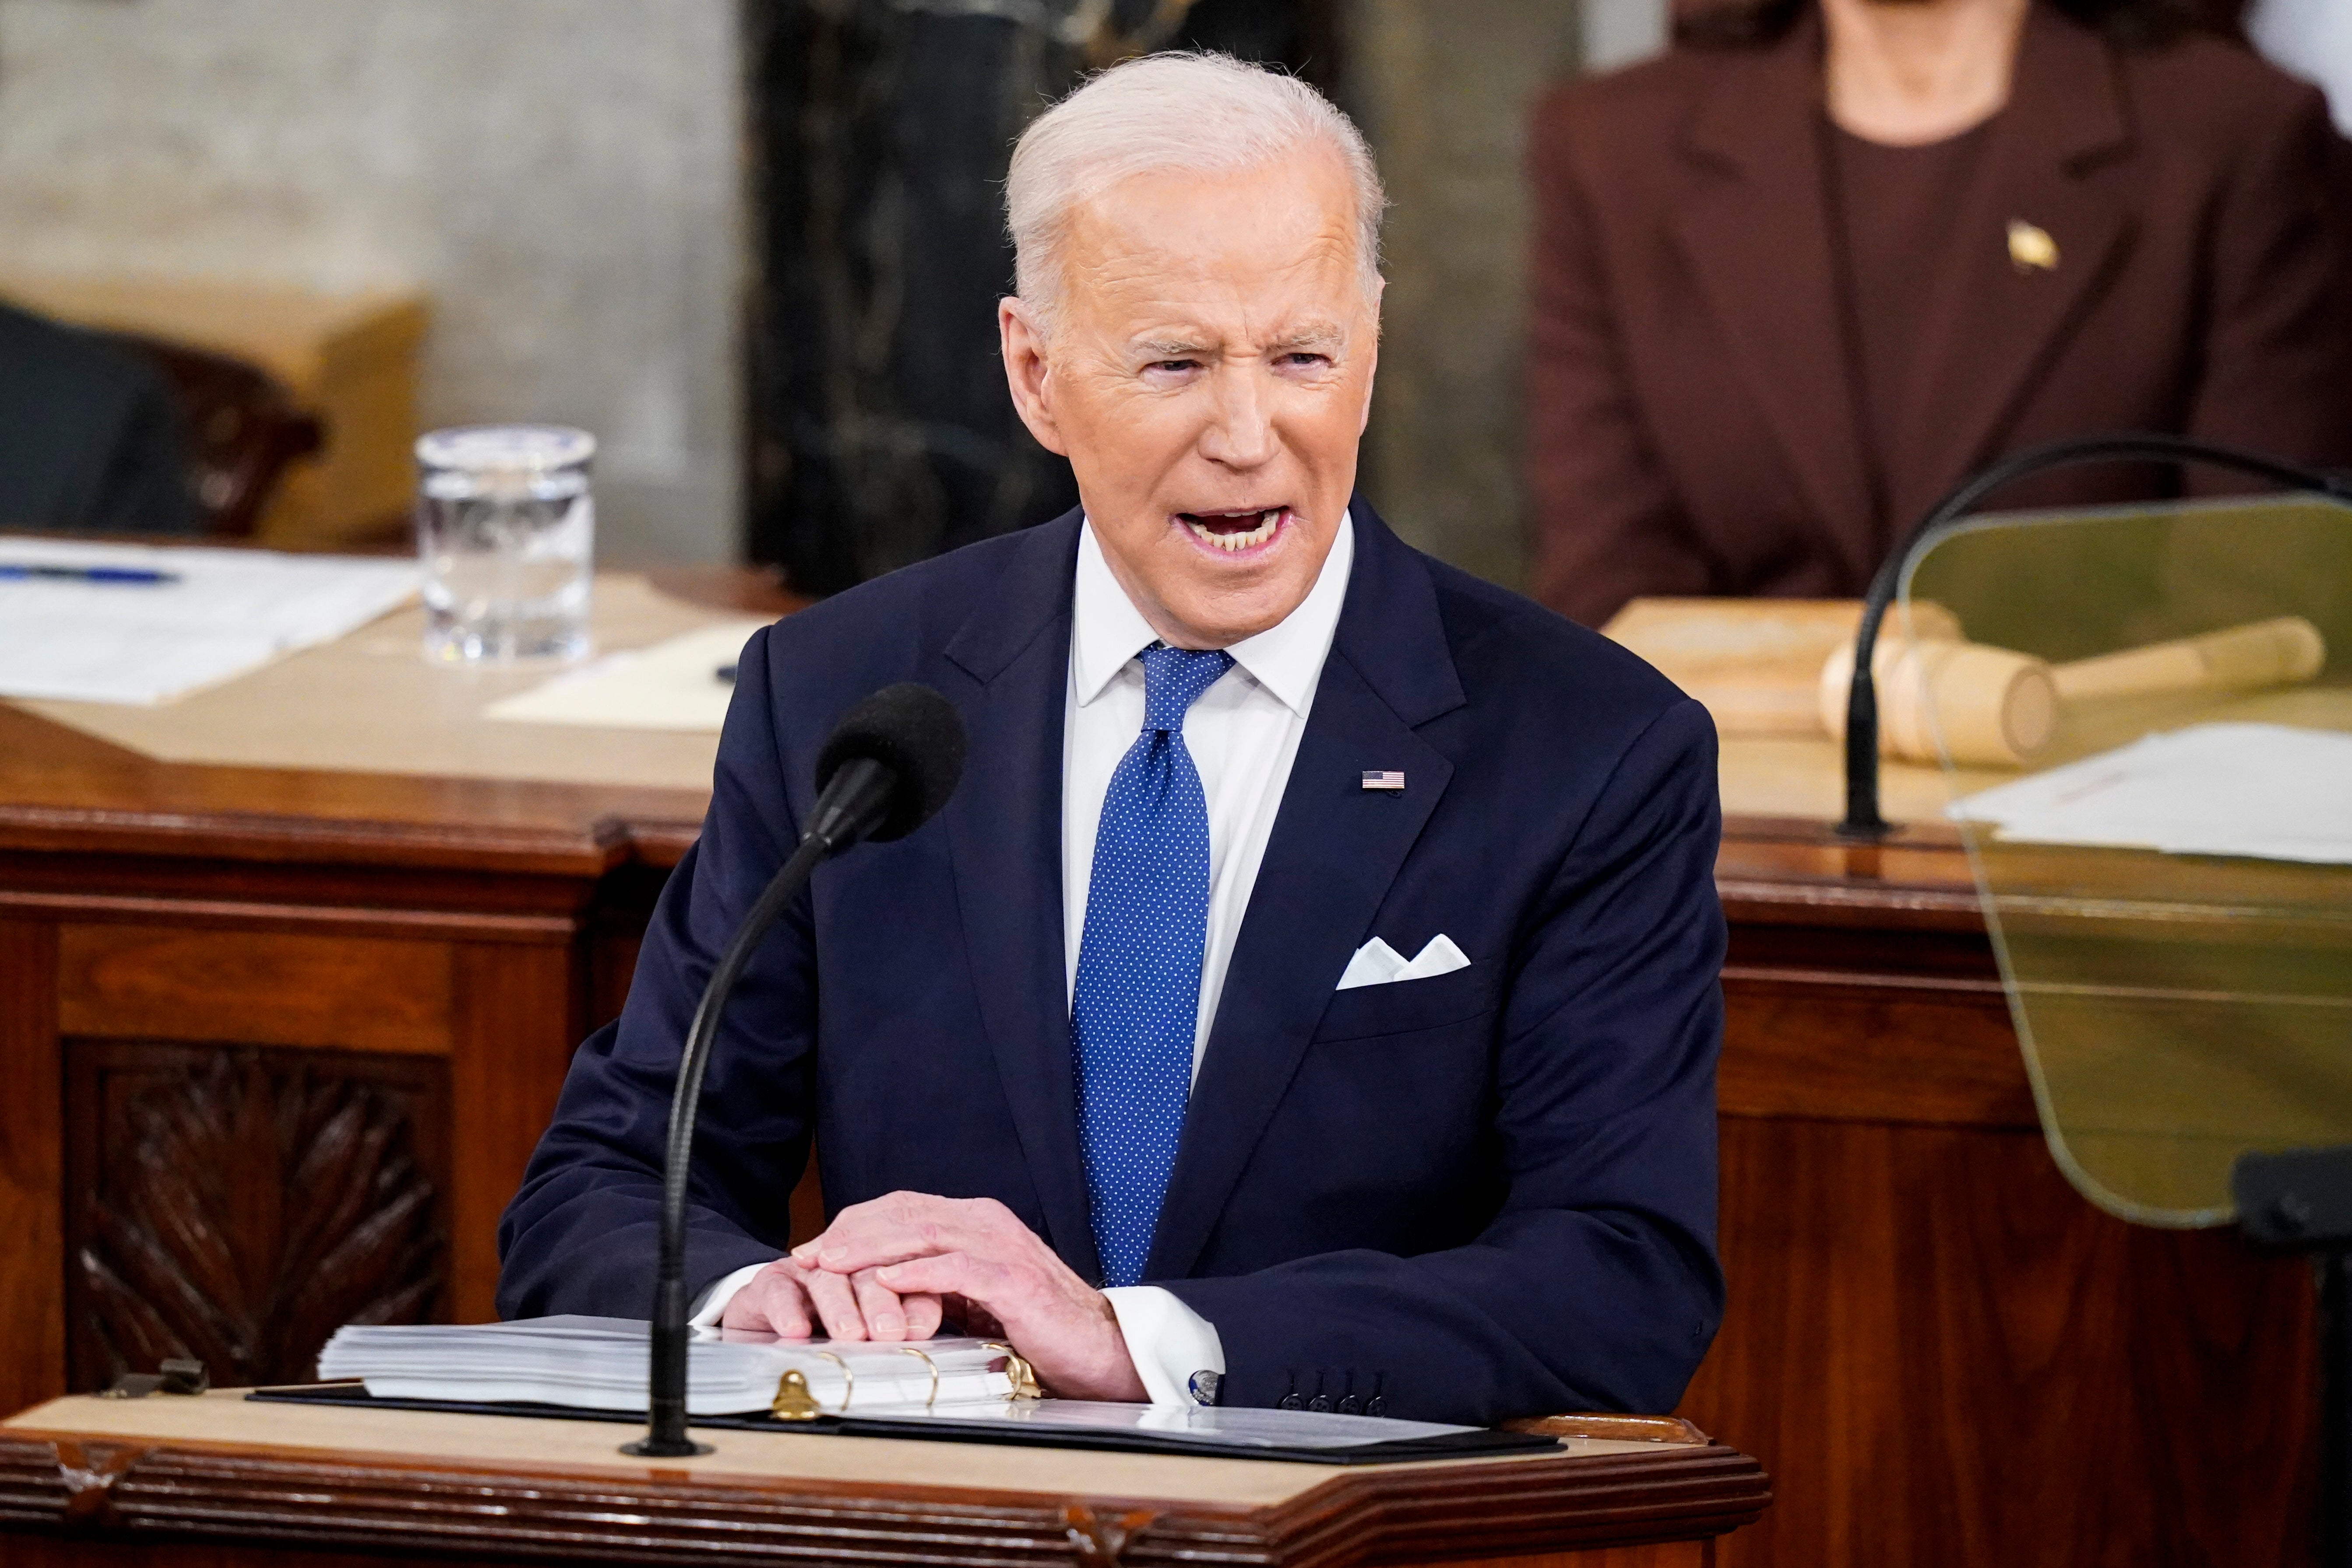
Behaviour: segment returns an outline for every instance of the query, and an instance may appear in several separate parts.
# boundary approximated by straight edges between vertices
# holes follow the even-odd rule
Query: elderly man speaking
[[[747,972],[709,1071],[689,1217],[688,1279],[702,1322],[848,1339],[924,1338],[950,1317],[1004,1335],[1065,1397],[1289,1406],[1475,1423],[1567,1409],[1670,1409],[1709,1343],[1723,1295],[1712,1244],[1722,921],[1711,875],[1718,830],[1712,729],[1703,710],[1614,644],[1408,549],[1352,493],[1379,348],[1379,179],[1357,130],[1307,85],[1220,57],[1153,56],[1104,72],[1039,118],[1019,141],[1007,190],[1019,292],[999,308],[1009,388],[1030,431],[1073,463],[1083,506],[1066,517],[888,575],[778,623],[746,646],[702,835],[663,893],[623,1018],[586,1041],[502,1231],[505,1313],[648,1312],[665,1122],[688,1016],[720,947],[799,836],[827,727],[869,691],[905,679],[933,685],[961,710],[971,744],[961,790],[930,825],[827,865]],[[788,1255],[788,1202],[814,1140],[831,1223]]]

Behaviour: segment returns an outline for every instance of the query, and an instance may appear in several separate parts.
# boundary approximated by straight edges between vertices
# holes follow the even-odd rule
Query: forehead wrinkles
[[[1072,315],[1089,319],[1097,334],[1114,349],[1267,349],[1297,345],[1337,346],[1349,337],[1349,325],[1364,306],[1348,235],[1325,232],[1285,257],[1256,257],[1160,247],[1132,234],[1099,234],[1100,245],[1074,253]]]

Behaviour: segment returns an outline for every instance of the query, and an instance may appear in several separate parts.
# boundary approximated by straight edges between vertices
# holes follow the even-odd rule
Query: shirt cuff
[[[762,1270],[769,1266],[766,1262],[743,1267],[723,1278],[706,1291],[691,1310],[688,1321],[689,1327],[709,1327],[717,1325],[732,1298]]]
[[[1111,1288],[1103,1292],[1109,1301],[1136,1370],[1154,1407],[1214,1405],[1225,1362],[1217,1329],[1171,1292],[1157,1286]]]

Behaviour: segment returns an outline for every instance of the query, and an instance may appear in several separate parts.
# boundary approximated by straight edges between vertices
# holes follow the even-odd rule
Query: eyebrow
[[[1344,330],[1335,323],[1321,322],[1303,325],[1268,346],[1276,352],[1308,348],[1332,348],[1341,346],[1347,338]]]
[[[1269,352],[1276,353],[1309,348],[1330,348],[1343,345],[1346,332],[1335,323],[1308,323],[1286,333],[1266,345]],[[1155,358],[1173,358],[1197,356],[1211,351],[1208,343],[1182,338],[1146,338],[1136,340],[1134,348]]]

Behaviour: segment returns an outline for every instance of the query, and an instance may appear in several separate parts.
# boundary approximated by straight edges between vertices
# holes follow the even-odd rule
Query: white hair
[[[1095,75],[1040,116],[1021,136],[1013,153],[1006,185],[1007,226],[1015,249],[1015,291],[1041,328],[1048,330],[1062,283],[1057,256],[1071,217],[1080,205],[1129,177],[1153,172],[1215,174],[1253,171],[1304,146],[1321,141],[1340,158],[1354,191],[1358,266],[1368,297],[1379,293],[1379,233],[1386,199],[1370,149],[1356,125],[1316,89],[1294,78],[1216,52],[1171,52],[1139,57]]]

